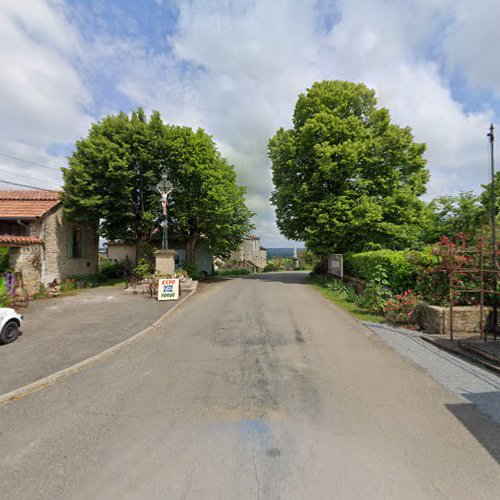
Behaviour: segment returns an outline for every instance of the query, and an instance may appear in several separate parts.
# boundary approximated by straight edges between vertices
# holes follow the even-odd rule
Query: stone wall
[[[41,280],[41,274],[43,262],[43,258],[44,250],[43,245],[37,244],[35,245],[28,245],[9,249],[9,265],[11,268],[21,272],[23,281],[23,285],[29,296],[33,296],[37,293]]]
[[[419,307],[418,314],[418,322],[425,333],[434,334],[444,334],[448,335],[450,331],[450,311],[449,307],[441,307],[424,304]],[[453,308],[453,326],[454,332],[461,333],[479,333],[480,329],[480,308],[477,306],[457,306]],[[488,324],[491,308],[484,307],[484,324]]]
[[[40,234],[38,235],[45,243],[45,266],[43,272],[43,280],[45,284],[49,283],[55,279],[60,282],[72,274],[81,275],[95,274],[98,270],[98,238],[96,225],[88,228],[87,257],[68,257],[67,247],[69,224],[63,220],[62,207],[59,206],[48,213],[40,227]]]
[[[132,245],[120,244],[113,243],[108,245],[107,255],[109,259],[119,262],[124,261],[128,259],[133,267],[137,266],[136,251],[136,247]]]

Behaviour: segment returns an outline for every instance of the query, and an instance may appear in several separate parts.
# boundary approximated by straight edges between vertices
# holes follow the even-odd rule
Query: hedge
[[[414,289],[416,286],[416,280],[417,274],[421,269],[430,267],[435,263],[436,258],[432,253],[431,248],[427,248],[422,251],[413,251],[405,250],[401,251],[389,250],[381,250],[371,251],[353,254],[346,254],[344,257],[344,271],[346,275],[352,276],[369,282],[376,277],[377,265],[381,265],[387,273],[387,279],[389,282],[389,286],[394,293],[400,293],[408,289]]]

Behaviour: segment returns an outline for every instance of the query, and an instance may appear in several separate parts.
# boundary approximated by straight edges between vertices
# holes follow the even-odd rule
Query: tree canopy
[[[238,247],[244,234],[252,228],[251,219],[253,215],[245,205],[245,188],[238,185],[234,168],[218,151],[213,140],[204,130],[165,124],[157,111],[148,119],[140,108],[129,116],[122,112],[117,115],[107,116],[92,126],[87,137],[78,141],[75,150],[69,159],[69,167],[63,169],[64,187],[63,201],[66,219],[76,222],[101,219],[100,234],[107,239],[121,239],[137,245],[140,254],[146,251],[158,232],[161,209],[158,192],[154,187],[160,180],[164,169],[173,183],[183,189],[171,193],[168,213],[169,232],[186,241],[188,263],[194,263],[194,254],[197,243],[203,240],[215,255],[225,256]]]
[[[308,248],[319,254],[365,250],[382,247],[395,249],[411,246],[418,237],[418,227],[424,215],[425,205],[418,197],[423,194],[429,176],[423,156],[425,145],[414,143],[410,127],[403,128],[391,123],[389,110],[378,107],[374,91],[364,85],[343,81],[325,81],[313,84],[306,93],[299,96],[293,116],[293,127],[288,130],[280,128],[269,142],[268,150],[272,165],[274,188],[270,201],[275,205],[278,227],[287,238],[304,241]]]
[[[491,183],[482,185],[482,191],[478,194],[471,191],[460,192],[456,195],[448,195],[436,197],[428,203],[425,222],[422,226],[422,232],[421,236],[423,243],[435,243],[442,235],[451,238],[461,233],[470,241],[475,241],[482,231],[488,238],[491,225]],[[500,172],[496,172],[495,177],[496,223],[498,227],[500,216]]]

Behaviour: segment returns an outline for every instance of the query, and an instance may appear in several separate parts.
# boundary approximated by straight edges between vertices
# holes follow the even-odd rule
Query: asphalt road
[[[276,273],[236,279],[211,286],[175,311],[162,329],[101,363],[62,382],[0,408],[0,498],[5,499],[226,499],[302,498],[307,499],[405,498],[497,499],[500,488],[500,426],[437,383],[423,371],[389,348],[381,339],[331,305],[305,283],[304,273]]]
[[[151,325],[175,305],[174,302],[159,302],[146,295],[132,295],[125,292],[123,287],[103,287],[81,290],[76,295],[31,301],[27,309],[20,311],[24,316],[22,335],[13,343],[0,346],[0,394],[4,394],[71,366],[123,341]]]

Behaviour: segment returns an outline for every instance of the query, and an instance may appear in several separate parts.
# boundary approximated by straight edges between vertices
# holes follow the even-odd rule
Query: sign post
[[[328,258],[328,274],[336,276],[339,278],[343,278],[343,254],[330,254]]]
[[[160,278],[158,285],[158,301],[171,300],[178,300],[179,296],[179,279],[169,278]]]

